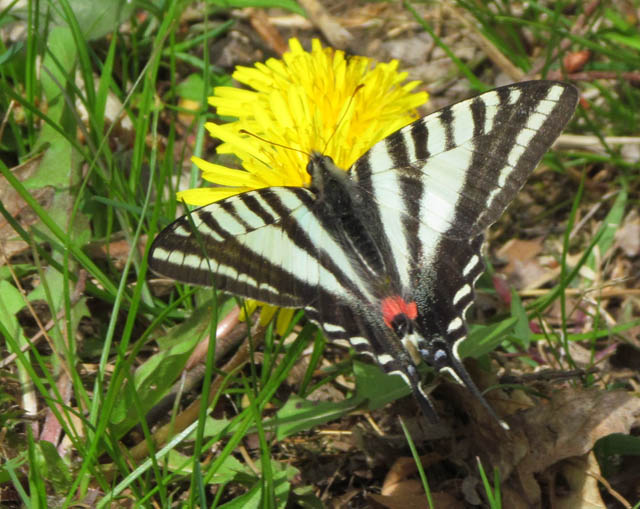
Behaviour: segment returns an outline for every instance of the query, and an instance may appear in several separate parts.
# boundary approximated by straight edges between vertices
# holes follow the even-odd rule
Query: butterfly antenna
[[[348,103],[340,118],[336,124],[334,129],[331,135],[328,139],[322,151],[323,154],[326,153],[326,150],[330,142],[336,133],[340,125],[344,119],[350,108],[357,92],[364,87],[364,84],[359,84],[351,95]]]
[[[289,150],[295,151],[305,155],[310,158],[311,154],[303,150],[292,147],[272,141],[264,138],[251,132],[244,129],[240,129],[239,132],[241,134],[245,134],[253,137],[263,142]]]

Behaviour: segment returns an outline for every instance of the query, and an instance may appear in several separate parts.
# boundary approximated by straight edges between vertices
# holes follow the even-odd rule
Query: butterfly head
[[[330,200],[336,207],[345,200],[349,200],[350,192],[350,187],[349,178],[347,172],[336,165],[331,157],[316,151],[311,153],[306,169],[311,178],[311,182],[310,189],[317,193],[319,200]]]

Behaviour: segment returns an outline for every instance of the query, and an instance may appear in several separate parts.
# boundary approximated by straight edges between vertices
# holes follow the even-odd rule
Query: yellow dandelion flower
[[[305,51],[296,38],[289,41],[290,50],[280,59],[272,58],[253,67],[238,67],[232,77],[253,90],[217,86],[209,102],[220,116],[236,117],[235,121],[221,125],[209,122],[205,126],[212,136],[223,141],[216,150],[221,154],[234,154],[240,159],[243,170],[232,169],[194,157],[193,162],[203,171],[203,178],[218,186],[178,192],[178,199],[193,205],[206,205],[242,192],[272,186],[306,186],[310,179],[306,170],[309,154],[314,151],[330,156],[338,167],[347,169],[374,144],[417,118],[415,108],[428,100],[427,92],[412,92],[420,82],[414,81],[405,83],[407,72],[398,72],[398,62],[376,63],[367,57],[345,55],[342,51],[322,47],[318,40],[313,40],[311,52]],[[259,321],[264,323],[272,318],[276,308],[264,307]],[[256,303],[248,303],[248,309],[254,310]]]
[[[243,170],[232,169],[194,157],[193,161],[203,171],[203,179],[223,187],[192,189],[178,193],[178,198],[192,205],[205,205],[245,191],[272,186],[302,186],[310,183],[306,168],[308,159],[304,154],[265,142],[241,132],[247,131],[266,140],[309,153],[316,150],[331,157],[338,167],[347,169],[374,144],[417,118],[415,108],[427,101],[427,92],[412,92],[420,82],[415,81],[404,83],[408,73],[397,71],[398,61],[376,64],[369,58],[358,56],[347,57],[342,51],[322,47],[318,40],[313,40],[311,52],[306,52],[295,38],[289,42],[290,50],[280,59],[273,58],[252,67],[238,67],[232,76],[235,80],[252,88],[248,90],[229,87],[217,87],[209,101],[219,115],[237,117],[236,121],[221,125],[207,122],[206,127],[212,136],[223,141],[216,152],[234,154],[240,159]]]

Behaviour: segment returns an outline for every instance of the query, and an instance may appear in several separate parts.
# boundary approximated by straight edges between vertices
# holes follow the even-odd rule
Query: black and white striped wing
[[[406,252],[407,236],[417,236],[421,246],[436,246],[440,235],[456,238],[473,238],[497,220],[572,116],[578,99],[576,88],[566,83],[549,81],[531,81],[501,87],[464,101],[448,106],[401,129],[375,145],[351,167],[353,178],[380,206],[381,221],[389,238],[398,238],[397,248]]]
[[[332,297],[347,300],[372,298],[363,293],[364,283],[320,215],[314,213],[316,202],[314,194],[308,189],[296,187],[273,187],[246,192],[200,208],[176,220],[158,235],[152,245],[149,257],[150,268],[160,274],[187,283],[209,286],[238,295],[285,307],[305,307],[319,299],[322,292],[324,300]]]

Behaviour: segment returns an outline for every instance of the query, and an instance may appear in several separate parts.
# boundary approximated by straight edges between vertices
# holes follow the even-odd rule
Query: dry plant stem
[[[251,25],[258,34],[265,42],[277,55],[282,56],[288,49],[287,43],[278,30],[272,23],[269,17],[264,9],[257,9],[249,8],[249,20]]]
[[[516,376],[512,375],[504,375],[499,379],[500,384],[522,384],[542,381],[553,382],[565,382],[565,381],[581,377],[586,375],[598,373],[598,369],[594,367],[587,370],[583,369],[566,370],[559,370],[545,369],[537,372],[520,374]]]
[[[25,298],[25,304],[31,313],[40,330],[32,340],[27,340],[27,345],[21,349],[23,353],[32,348],[41,337],[47,338],[53,352],[57,354],[53,341],[48,335],[46,331],[57,323],[66,314],[64,309],[59,312],[55,320],[50,320],[45,327],[40,320],[38,315],[29,301]],[[38,415],[38,402],[33,384],[29,384],[25,389],[22,396],[22,405],[26,415]],[[42,434],[50,439],[51,443],[56,443],[60,432],[60,424],[52,413],[52,409],[48,408],[45,424],[47,428],[43,429]],[[59,379],[63,381],[59,391],[63,396],[62,404],[68,404],[71,398],[70,389],[65,385],[70,384],[70,378],[68,367],[64,359],[60,359],[60,365],[63,371]],[[76,286],[70,298],[72,307],[79,300],[85,289],[87,276],[86,271],[81,270]],[[26,293],[11,265],[3,253],[3,261],[10,271],[13,280],[21,294],[25,297]],[[11,363],[18,357],[15,352],[1,363],[2,367]],[[39,436],[38,421],[34,420],[31,425],[34,435]],[[62,321],[63,327],[66,322]]]
[[[62,406],[64,405],[68,407],[73,393],[72,390],[73,387],[71,378],[63,371],[56,382],[57,389],[63,401],[59,402],[52,402],[47,409],[42,431],[40,436],[40,440],[47,441],[55,445],[59,443],[62,431],[62,427],[54,412],[49,408],[53,405],[57,406],[58,411],[61,415],[65,415]]]
[[[370,413],[371,412],[366,412],[364,415],[366,419],[375,432],[380,436],[384,436],[385,435],[384,431],[380,428],[374,420]]]
[[[160,447],[166,443],[171,436],[182,431],[191,424],[196,421],[199,415],[202,402],[201,398],[194,402],[182,412],[171,422],[161,427],[153,434],[152,439],[156,447]],[[261,344],[264,338],[264,329],[258,327],[252,335],[253,341],[253,348],[250,347],[250,343],[247,339],[234,355],[220,370],[225,373],[230,373],[240,368],[250,360],[250,352],[255,348]],[[147,441],[143,441],[131,449],[130,452],[132,459],[139,460],[148,456],[149,452]],[[213,381],[210,389],[208,405],[222,391],[225,377],[218,376]]]
[[[260,471],[255,464],[255,463],[248,452],[244,446],[239,446],[238,450],[245,461],[248,467],[252,470],[255,475],[260,475]]]
[[[443,16],[444,7],[441,3],[437,5],[437,12],[432,22],[433,27],[433,31],[438,38],[442,38],[442,34]],[[436,39],[432,38],[431,44],[426,53],[425,61],[432,61],[432,54],[434,50],[437,46]],[[425,20],[427,19],[425,16]]]
[[[15,101],[11,100],[6,111],[1,123],[0,124],[0,139],[3,139],[4,130],[12,111],[14,106],[15,106]]]
[[[307,12],[312,23],[317,26],[330,44],[335,48],[344,50],[353,38],[349,31],[343,27],[330,15],[321,2],[317,0],[300,0],[299,3]]]
[[[595,204],[589,210],[580,221],[576,224],[568,236],[571,241],[584,226],[595,214],[607,200],[618,193],[618,191],[613,191],[606,194]]]
[[[476,25],[475,20],[471,19],[468,13],[449,5],[445,5],[445,7],[455,19],[459,20],[470,33],[465,34],[472,39],[483,50],[492,62],[515,82],[521,81],[525,75],[524,72],[511,63],[509,59],[505,57],[495,45],[483,35]]]
[[[294,15],[284,16],[274,16],[270,17],[270,21],[274,26],[291,29],[305,30],[309,30],[313,29],[313,25],[305,18],[299,15],[295,14]]]
[[[243,322],[245,326],[241,328],[239,320],[241,309],[236,305],[225,317],[218,321],[216,331],[215,358],[219,359],[223,357],[234,347],[238,344],[247,331],[246,322]],[[206,340],[201,341],[195,348],[184,368],[190,370],[198,364],[202,363],[206,356],[208,350],[211,337],[207,336]]]
[[[193,390],[201,381],[205,374],[206,367],[203,361],[206,355],[210,340],[210,335],[206,339],[198,344],[185,366],[184,376],[176,382],[167,394],[147,414],[146,419],[150,426],[167,415],[179,394]],[[247,331],[247,323],[238,321],[240,310],[237,306],[219,322],[216,331],[215,359],[222,359],[246,337]]]
[[[59,443],[62,432],[62,426],[52,408],[48,405],[40,439],[51,442],[54,445]],[[63,405],[69,407],[73,392],[73,386],[71,377],[67,371],[63,370],[57,380],[56,385],[62,401],[54,403],[61,415],[65,415]],[[77,283],[70,298],[72,307],[79,301],[86,288],[87,272],[81,269]],[[61,442],[59,452],[64,457],[64,446]],[[58,313],[61,319],[64,315],[64,309]],[[62,321],[64,327],[67,321]]]
[[[626,80],[636,84],[640,82],[640,71],[619,72],[615,71],[595,71],[587,71],[564,74],[560,71],[550,71],[547,75],[547,79],[554,79],[558,80],[567,79],[574,81],[592,81],[600,79],[615,80]]]
[[[595,136],[587,135],[565,134],[559,136],[553,146],[555,149],[566,150],[576,149],[583,150],[589,150],[594,151],[603,149],[603,139],[606,146],[619,145],[640,144],[640,137],[634,136],[606,136],[601,139]]]
[[[600,4],[600,0],[594,0],[585,7],[583,13],[577,17],[571,29],[571,34],[584,34],[588,28],[585,24],[587,20]],[[537,63],[534,64],[531,69],[522,79],[533,79],[540,73],[547,63],[547,58],[540,58]],[[556,60],[560,54],[566,51],[571,46],[572,41],[565,37],[555,49],[550,59],[548,60],[552,61]],[[548,76],[550,77],[551,72]]]

